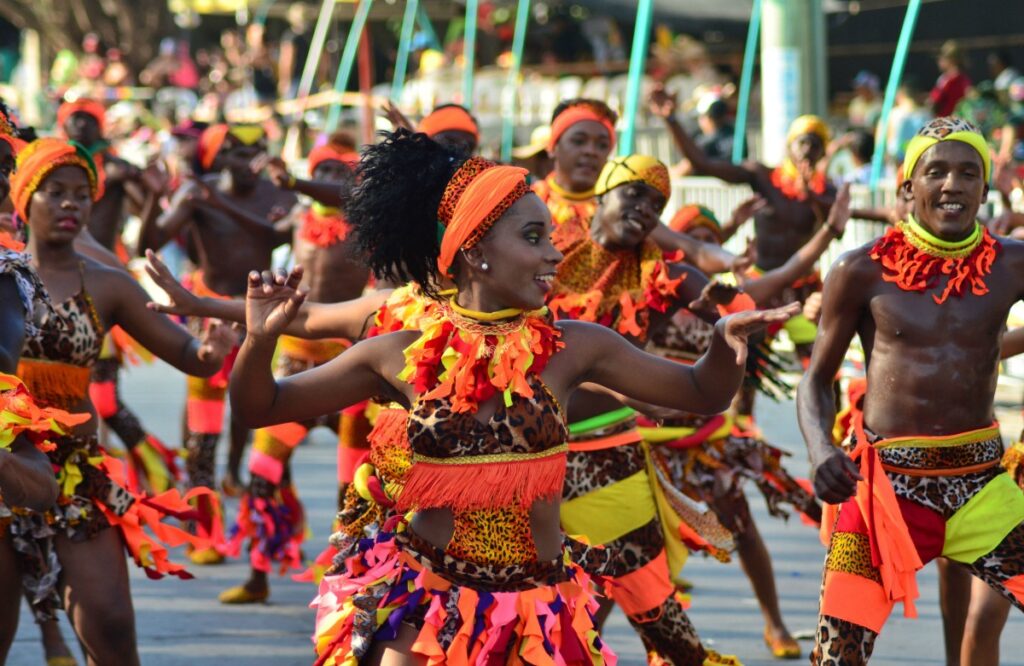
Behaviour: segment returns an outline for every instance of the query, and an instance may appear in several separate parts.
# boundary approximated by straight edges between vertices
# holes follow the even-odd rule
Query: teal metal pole
[[[417,15],[417,23],[419,27],[424,33],[430,45],[430,48],[437,51],[443,50],[439,37],[434,29],[424,6],[420,5]]]
[[[653,16],[653,0],[639,0],[631,53],[623,120],[624,127],[619,146],[619,155],[627,155],[633,153],[635,142],[635,128],[640,100],[640,91],[644,72]]]
[[[738,97],[737,112],[734,133],[733,149],[731,159],[734,164],[740,164],[743,159],[745,146],[747,121],[751,88],[752,88],[754,66],[760,33],[761,15],[761,0],[754,0],[745,48]]]
[[[516,89],[518,85],[529,15],[530,0],[518,0],[512,47],[512,58],[507,85],[504,93],[507,100],[507,107],[504,111],[503,116],[501,154],[501,160],[507,163],[511,160],[511,156],[514,140],[516,101]]]
[[[873,193],[876,190],[881,177],[884,164],[885,146],[889,116],[895,101],[895,96],[901,80],[920,9],[921,0],[910,0],[906,13],[894,56],[890,73],[886,88],[880,117],[875,134],[875,149],[872,161],[870,179],[870,187]]]
[[[466,5],[465,27],[464,32],[464,55],[463,90],[463,105],[468,109],[472,109],[473,103],[473,86],[475,62],[475,48],[477,29],[478,0],[467,0]]]
[[[404,85],[412,39],[413,37],[417,13],[419,6],[419,0],[408,0],[406,6],[403,19],[390,97],[393,102],[397,103],[400,98]]]
[[[345,92],[356,57],[360,39],[372,5],[372,0],[360,0],[354,16],[353,23],[347,36],[333,90],[340,95]],[[340,98],[329,107],[325,128],[327,134],[333,133],[337,129],[342,105]]]

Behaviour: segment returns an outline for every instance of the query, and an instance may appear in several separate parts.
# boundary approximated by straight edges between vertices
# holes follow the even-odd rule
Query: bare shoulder
[[[1024,241],[1009,237],[999,236],[998,240],[1001,245],[1004,256],[1011,264],[1016,269],[1024,270]]]
[[[86,280],[104,288],[122,288],[127,284],[138,285],[134,277],[124,268],[120,266],[112,266],[101,262],[93,258],[80,254],[83,264]]]
[[[875,241],[845,252],[838,257],[829,268],[828,277],[829,282],[869,281],[877,278],[880,274],[879,264],[871,258],[870,253]]]

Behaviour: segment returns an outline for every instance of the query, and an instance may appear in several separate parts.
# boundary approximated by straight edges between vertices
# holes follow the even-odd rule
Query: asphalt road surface
[[[130,566],[141,658],[146,666],[245,664],[255,666],[311,664],[313,655],[310,640],[313,616],[307,605],[315,594],[311,585],[274,577],[269,603],[245,606],[223,606],[217,602],[218,592],[243,580],[247,574],[246,562],[235,561],[215,567],[192,567],[196,580],[148,580],[140,570]],[[775,664],[761,641],[763,623],[749,584],[737,563],[724,564],[697,556],[687,564],[684,575],[693,582],[691,617],[706,644],[720,651],[737,655],[749,666]],[[786,522],[768,517],[756,488],[748,493],[761,531],[773,558],[783,613],[791,631],[810,633],[814,626],[824,550],[815,531],[794,518]],[[899,606],[878,642],[872,664],[945,664],[934,565],[919,574],[921,594],[918,619],[903,619]],[[313,531],[305,552],[313,557],[325,542],[333,515],[336,489],[334,436],[322,428],[296,451],[292,468]],[[124,397],[148,428],[169,444],[178,440],[181,408],[184,400],[184,379],[160,363],[127,371],[124,381]],[[807,467],[792,403],[775,404],[761,399],[757,416],[770,441],[795,453],[787,465],[794,472],[806,476]],[[622,615],[616,612],[607,625],[604,639],[619,653],[621,665],[638,666],[645,662],[643,648]],[[44,662],[37,629],[25,607],[20,628],[8,662],[9,666],[35,666]],[[1024,666],[1024,617],[1014,611],[1002,637],[1002,664]],[[1010,403],[1020,396],[1019,388],[1009,392],[1001,416],[1006,436],[1020,431],[1019,407]],[[61,616],[61,626],[69,642],[75,640],[65,617]],[[238,503],[228,502],[227,511],[233,515]],[[810,642],[802,641],[806,654]]]

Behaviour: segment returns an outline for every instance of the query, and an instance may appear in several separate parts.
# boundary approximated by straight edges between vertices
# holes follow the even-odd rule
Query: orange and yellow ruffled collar
[[[527,381],[527,375],[541,373],[552,355],[562,347],[560,332],[552,323],[546,309],[520,313],[505,321],[486,323],[456,311],[451,302],[442,302],[419,322],[422,333],[419,339],[404,350],[406,364],[399,378],[410,383],[421,399],[449,399],[455,412],[471,412],[499,392],[506,405],[511,405],[513,394],[526,398],[533,397],[533,390]]]

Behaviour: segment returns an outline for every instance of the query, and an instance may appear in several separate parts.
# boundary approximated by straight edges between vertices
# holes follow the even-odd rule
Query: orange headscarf
[[[101,134],[105,132],[106,116],[106,109],[100,102],[93,100],[84,98],[73,102],[65,102],[59,108],[57,114],[57,124],[59,128],[63,129],[67,120],[74,114],[80,112],[86,113],[94,117],[98,124]]]
[[[475,157],[466,161],[453,176],[445,190],[438,211],[439,220],[446,227],[442,238],[438,266],[442,275],[448,275],[458,250],[472,248],[494,223],[510,208],[513,203],[530,191],[526,183],[527,169],[498,165],[482,158]]]
[[[263,128],[256,125],[248,125],[232,126],[225,124],[215,124],[204,130],[199,139],[198,150],[199,162],[203,169],[209,171],[229,135],[245,145],[252,145],[263,139],[265,135]]]
[[[668,225],[674,231],[684,233],[696,227],[703,227],[712,231],[721,243],[722,231],[720,224],[712,211],[705,207],[698,204],[692,204],[681,207],[673,216]]]
[[[616,140],[616,135],[612,121],[590,104],[580,103],[567,108],[554,119],[551,126],[551,134],[548,145],[548,150],[552,151],[560,138],[572,125],[584,121],[592,121],[597,122],[604,126],[608,133],[611,146],[613,150]]]
[[[348,150],[341,150],[336,146],[329,143],[314,148],[308,155],[308,169],[311,176],[319,164],[325,161],[332,160],[339,161],[345,164],[350,168],[354,169],[358,163],[360,158],[358,153]]]
[[[479,141],[479,130],[476,122],[468,111],[460,106],[445,106],[432,112],[423,118],[419,124],[418,131],[426,134],[431,137],[446,131],[462,131],[472,135]]]
[[[44,179],[56,169],[63,166],[77,166],[85,170],[89,180],[92,198],[95,202],[99,192],[97,172],[94,162],[86,149],[78,144],[53,138],[43,138],[29,144],[18,153],[17,168],[11,179],[11,191],[10,196],[16,211],[23,220],[28,220],[27,212],[29,201]]]

